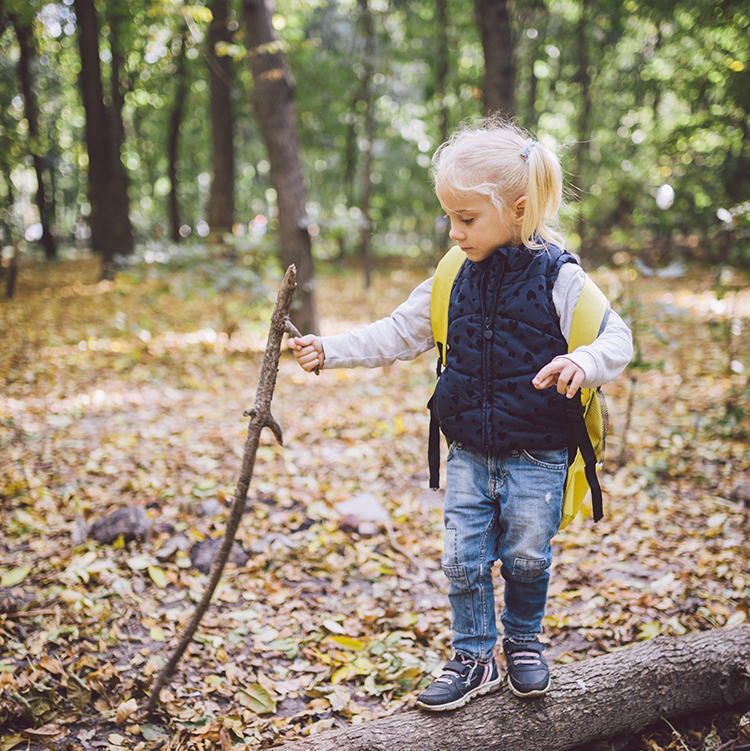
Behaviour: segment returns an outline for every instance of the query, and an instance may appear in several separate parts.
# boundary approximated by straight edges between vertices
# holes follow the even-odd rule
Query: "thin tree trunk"
[[[128,22],[126,15],[126,5],[112,3],[108,8],[112,11],[109,19],[110,31],[110,44],[112,57],[110,94],[112,105],[107,112],[112,135],[110,155],[111,185],[113,201],[114,234],[118,239],[115,251],[115,257],[129,254],[133,249],[132,227],[129,216],[128,177],[121,156],[125,138],[125,129],[122,115],[125,99],[125,92],[122,80],[122,74],[124,67],[124,55],[120,43],[123,25]]]
[[[250,66],[254,83],[254,103],[268,151],[270,166],[270,175],[277,197],[281,262],[283,266],[296,264],[300,289],[297,296],[294,316],[303,333],[317,333],[319,328],[316,304],[314,272],[306,206],[307,200],[300,159],[293,94],[293,81],[271,22],[271,14],[264,0],[243,0],[243,11],[250,51]]]
[[[187,60],[186,51],[187,44],[185,35],[178,35],[173,41],[179,40],[180,48],[176,56],[175,91],[172,109],[170,115],[167,145],[168,167],[168,177],[170,184],[169,199],[169,214],[172,240],[177,243],[181,240],[180,227],[177,166],[180,130],[183,117],[188,90],[188,80],[186,72],[186,64]]]
[[[54,219],[46,195],[46,186],[44,176],[44,161],[40,136],[36,99],[31,79],[31,59],[34,53],[33,47],[34,43],[32,29],[16,17],[12,18],[19,46],[19,77],[24,98],[24,106],[29,134],[29,149],[31,153],[37,181],[36,201],[42,228],[41,244],[47,259],[51,260],[57,257],[57,245],[52,230]]]
[[[372,90],[374,70],[375,38],[372,15],[368,0],[358,0],[364,43],[362,91],[361,101],[364,105],[365,125],[364,129],[365,145],[363,156],[362,189],[362,219],[360,253],[363,269],[365,289],[370,289],[372,277],[371,238],[373,229],[371,215],[373,147],[375,131],[374,103]]]
[[[226,55],[216,55],[216,44],[231,42],[231,33],[228,27],[228,0],[213,0],[210,7],[213,17],[208,33],[208,45],[207,56],[209,76],[213,158],[213,173],[208,208],[208,222],[212,232],[230,231],[234,223],[234,179],[235,163],[233,139],[234,135],[234,117],[232,107],[233,75],[231,58]]]
[[[440,143],[444,143],[447,139],[449,134],[449,109],[446,103],[449,69],[449,44],[448,29],[449,17],[447,0],[436,0],[437,20],[437,50],[435,68],[435,79],[436,93],[440,100],[439,115],[439,125]]]
[[[88,193],[91,210],[90,221],[92,250],[102,257],[102,279],[114,278],[116,256],[131,253],[133,246],[132,229],[128,213],[127,187],[124,181],[124,171],[120,157],[120,144],[114,142],[112,122],[105,106],[99,54],[99,32],[95,6],[93,0],[74,0],[76,13],[81,61],[81,69],[79,78],[86,117],[86,140],[88,155]],[[113,101],[118,101],[119,94],[114,94]]]
[[[412,710],[393,716],[313,736],[309,740],[278,746],[278,751],[462,751],[473,749],[484,751],[564,751],[592,741],[637,733],[662,718],[671,718],[695,712],[736,706],[750,699],[750,625],[729,629],[725,628],[678,637],[660,637],[604,656],[551,668],[551,690],[542,698],[527,700],[516,698],[505,686],[495,694],[474,700],[456,712],[431,713]]]
[[[592,106],[590,89],[591,83],[589,68],[590,62],[586,31],[588,16],[589,0],[581,0],[581,9],[577,29],[578,67],[577,81],[580,85],[582,99],[578,125],[578,140],[576,150],[576,186],[578,190],[579,204],[577,227],[579,238],[579,254],[583,255],[586,250],[586,225],[582,209],[585,186],[584,174],[585,168],[585,154],[589,147],[590,135],[590,118]]]
[[[19,242],[17,239],[12,242],[13,252],[8,269],[8,274],[6,282],[6,286],[5,295],[8,300],[14,297],[18,274]]]
[[[515,81],[516,75],[514,53],[514,42],[508,7],[508,0],[475,0],[475,10],[481,36],[485,62],[485,77],[483,102],[485,114],[499,114],[507,118],[515,116]]]

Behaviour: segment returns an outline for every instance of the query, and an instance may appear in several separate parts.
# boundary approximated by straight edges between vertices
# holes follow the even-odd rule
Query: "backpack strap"
[[[568,346],[568,352],[571,353],[580,346],[591,344],[604,330],[609,315],[610,307],[607,298],[594,282],[588,274],[586,274],[583,286],[573,314]]]
[[[447,342],[448,314],[451,292],[457,274],[466,259],[466,254],[457,246],[453,246],[439,262],[433,277],[430,306],[431,323],[434,341],[438,350],[437,377],[439,377],[447,361]],[[427,404],[430,412],[430,421],[428,445],[428,457],[430,488],[437,490],[439,486],[440,454],[440,434],[439,423],[433,411],[433,399]]]
[[[438,264],[433,279],[431,295],[430,313],[433,337],[438,348],[441,368],[445,366],[447,359],[447,346],[448,312],[452,288],[456,275],[466,259],[466,255],[458,246],[454,246],[443,257]]]
[[[585,476],[591,492],[593,518],[596,523],[603,517],[603,499],[601,487],[596,473],[597,461],[596,455],[584,421],[585,406],[575,398],[569,400],[567,406],[568,428],[568,452],[569,466],[573,464],[577,451],[580,450],[585,466]]]
[[[580,450],[585,466],[585,475],[591,491],[594,522],[603,517],[603,503],[601,487],[596,473],[597,459],[584,419],[586,410],[596,389],[580,389],[580,399],[571,399],[567,405],[569,466],[573,463],[577,450]],[[569,354],[581,346],[591,344],[605,328],[610,309],[608,299],[586,273],[584,284],[573,314],[568,346]]]

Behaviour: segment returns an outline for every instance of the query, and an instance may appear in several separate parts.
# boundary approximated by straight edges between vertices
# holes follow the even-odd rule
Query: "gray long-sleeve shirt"
[[[404,302],[395,309],[391,315],[367,325],[338,335],[322,337],[326,368],[375,367],[390,365],[397,360],[410,360],[435,346],[430,317],[431,277],[419,285]],[[577,348],[574,352],[564,355],[583,369],[585,377],[581,387],[594,388],[610,381],[623,372],[633,355],[632,335],[629,328],[615,311],[611,309],[605,328],[592,344]],[[553,289],[553,301],[560,319],[561,332],[569,340],[573,313],[584,283],[585,275],[583,269],[576,264],[569,263],[562,266]]]

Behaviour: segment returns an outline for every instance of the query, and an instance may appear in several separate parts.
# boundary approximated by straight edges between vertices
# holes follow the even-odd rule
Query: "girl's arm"
[[[580,383],[582,388],[595,388],[612,380],[623,372],[633,356],[633,347],[631,331],[622,319],[615,311],[610,309],[604,330],[591,345],[579,347],[573,352],[556,358],[570,361],[583,370],[584,376]],[[563,335],[569,340],[573,314],[584,283],[585,274],[582,268],[576,264],[568,263],[562,266],[553,289],[553,300],[560,318],[560,324]]]
[[[391,315],[368,325],[333,336],[317,337],[311,335],[291,340],[289,344],[301,366],[306,370],[312,370],[315,366],[324,364],[326,368],[375,367],[390,365],[397,360],[411,360],[434,346],[430,318],[430,301],[432,282],[432,277],[418,286],[404,303],[397,307]]]

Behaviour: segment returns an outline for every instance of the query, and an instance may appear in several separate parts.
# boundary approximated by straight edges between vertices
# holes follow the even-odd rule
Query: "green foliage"
[[[273,287],[281,276],[276,255],[263,240],[260,233],[243,236],[226,235],[221,244],[210,244],[203,241],[194,241],[178,244],[156,240],[147,241],[125,260],[124,270],[136,284],[149,279],[160,280],[162,292],[170,294],[187,303],[193,300],[208,300],[214,304],[216,316],[215,327],[229,336],[245,321],[255,319],[269,307],[269,295],[273,298]]]
[[[542,139],[560,150],[571,181],[570,194],[598,251],[627,250],[657,264],[680,251],[712,260],[743,264],[750,260],[746,200],[750,183],[746,166],[750,155],[750,16],[742,2],[627,2],[613,6],[600,0],[588,1],[581,37],[581,0],[524,3],[515,10],[518,118]],[[356,252],[360,241],[365,135],[363,88],[368,69],[374,106],[371,218],[375,254],[436,255],[442,243],[429,173],[429,158],[448,130],[480,113],[484,60],[472,2],[460,0],[447,1],[447,24],[441,25],[438,4],[424,0],[369,1],[375,39],[374,51],[366,47],[359,4],[351,0],[316,2],[280,0],[273,20],[295,79],[295,102],[315,253],[322,260]],[[211,178],[211,141],[205,39],[211,14],[205,1],[187,5],[176,0],[99,3],[102,24],[100,46],[106,97],[112,98],[112,57],[122,52],[120,80],[126,141],[121,155],[129,176],[132,220],[140,238],[168,235],[167,135],[175,88],[176,56],[184,38],[190,87],[177,166],[184,235],[194,231],[205,217]],[[34,74],[44,152],[56,169],[52,192],[60,237],[85,239],[87,157],[84,142],[85,121],[77,84],[79,68],[74,9],[71,1],[47,3],[6,0],[5,13],[25,11],[32,23],[38,57]],[[234,3],[233,39],[218,51],[234,59],[237,222],[246,229],[256,216],[273,217],[276,198],[270,182],[266,150],[250,106],[252,89],[239,2]],[[16,72],[17,44],[6,17],[0,46],[0,154],[19,202],[30,203],[31,168],[25,146],[26,128]],[[672,206],[659,209],[654,196],[663,183],[675,190]],[[590,111],[585,131],[581,131],[583,111]],[[581,175],[575,176],[579,143]]]

